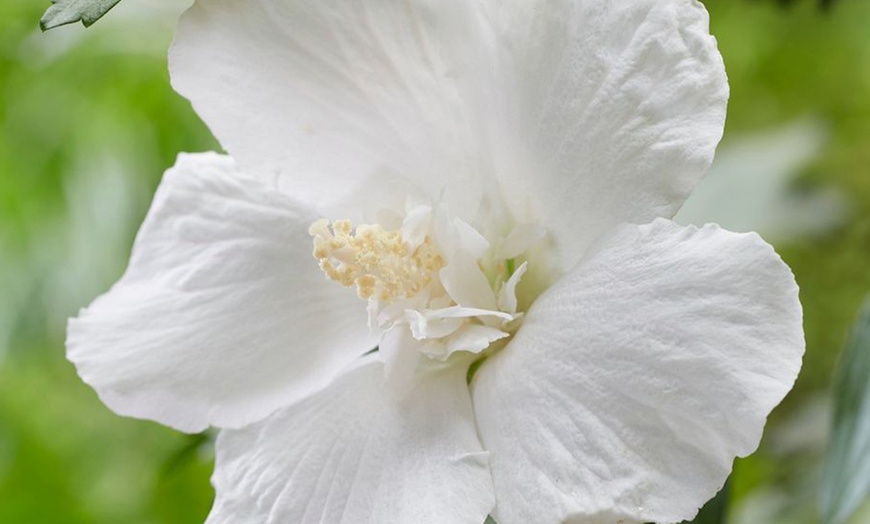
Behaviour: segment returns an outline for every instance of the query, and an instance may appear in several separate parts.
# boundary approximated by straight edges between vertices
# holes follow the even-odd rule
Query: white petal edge
[[[400,397],[385,383],[382,363],[373,354],[358,362],[322,391],[245,429],[221,431],[216,444],[217,459],[213,479],[217,499],[206,524],[320,524],[355,524],[363,522],[382,524],[481,524],[493,506],[494,498],[486,453],[482,450],[475,429],[470,399],[462,365],[430,371],[419,376],[412,390]]]
[[[480,366],[471,388],[482,442],[489,449],[497,498],[496,520],[501,524],[580,522],[591,524],[623,522],[675,522],[692,519],[700,506],[719,490],[730,472],[734,457],[750,455],[758,445],[767,416],[791,388],[799,370],[804,347],[801,308],[793,275],[773,250],[755,234],[735,234],[711,225],[698,229],[660,219],[645,226],[622,226],[600,240],[574,269],[536,301],[510,345]]]
[[[92,386],[107,405],[119,414],[155,420],[183,431],[200,431],[209,426],[236,427],[251,423],[327,384],[341,369],[378,343],[367,326],[365,304],[352,293],[324,278],[311,254],[311,239],[306,230],[314,218],[306,208],[258,181],[239,174],[232,159],[214,154],[181,155],[173,168],[167,171],[137,237],[127,272],[113,288],[68,322],[67,353],[83,380]]]
[[[626,3],[609,0],[509,0],[495,3],[494,12],[502,21],[499,31],[502,41],[500,62],[511,72],[503,82],[511,88],[493,96],[515,112],[513,125],[506,128],[520,135],[508,141],[523,145],[525,156],[500,155],[504,161],[496,169],[513,212],[520,221],[537,222],[550,228],[556,252],[555,265],[564,270],[570,269],[598,236],[620,223],[644,223],[659,217],[671,218],[709,168],[723,131],[729,90],[724,65],[714,37],[710,36],[708,15],[702,4],[694,0],[638,0]]]

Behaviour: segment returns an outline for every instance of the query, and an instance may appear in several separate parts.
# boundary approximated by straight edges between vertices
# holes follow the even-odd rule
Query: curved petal
[[[236,0],[199,0],[181,21],[171,55],[172,83],[194,106],[231,154],[246,167],[275,174],[289,193],[325,207],[350,198],[363,207],[360,195],[381,206],[391,200],[401,206],[413,186],[435,199],[445,187],[453,211],[474,218],[482,196],[497,200],[496,179],[501,181],[503,195],[518,223],[539,222],[551,229],[561,254],[560,267],[569,268],[593,239],[619,222],[645,222],[659,216],[671,217],[709,166],[723,129],[728,89],[723,64],[709,31],[706,10],[695,0],[508,0],[379,2]]]
[[[383,366],[374,355],[364,359],[322,391],[245,429],[222,431],[217,442],[217,459],[213,481],[217,497],[207,524],[361,523],[396,524],[481,524],[495,503],[487,458],[476,435],[468,389],[465,382],[465,368],[458,366],[427,372],[405,396],[396,396],[391,388],[385,386]]]
[[[276,174],[290,194],[325,207],[349,197],[356,201],[362,193],[381,206],[388,199],[401,208],[410,189],[400,181],[422,188],[424,197],[434,197],[452,181],[464,190],[454,193],[459,211],[474,205],[480,194],[466,175],[476,171],[485,136],[476,127],[486,120],[484,107],[474,105],[467,87],[478,61],[472,58],[484,51],[475,9],[425,0],[405,2],[348,2],[340,0],[306,0],[287,2],[268,0],[208,0],[198,1],[182,19],[171,51],[170,66],[174,88],[187,97],[227,150],[245,167]]]
[[[152,419],[185,431],[200,431],[209,425],[235,427],[250,423],[324,385],[342,368],[376,344],[367,327],[365,305],[354,294],[326,280],[313,260],[307,227],[313,220],[304,208],[257,181],[240,177],[230,159],[213,154],[181,155],[176,166],[167,172],[137,238],[129,266],[119,283],[68,323],[67,354],[85,382],[93,386],[106,404],[120,414]]]
[[[799,370],[804,345],[798,289],[788,268],[756,234],[733,234],[713,226],[684,228],[661,218],[646,226],[623,226],[594,245],[577,267],[537,300],[511,344],[482,365],[473,384],[473,396],[482,442],[489,449],[497,498],[496,520],[501,524],[581,522],[598,523],[690,520],[701,505],[720,489],[730,471],[734,457],[748,455],[756,449],[767,416],[792,386]]]
[[[526,148],[526,155],[496,168],[507,188],[506,195],[516,213],[540,214],[540,221],[551,230],[565,270],[573,266],[593,239],[619,223],[645,223],[657,217],[672,217],[709,168],[724,127],[728,88],[723,62],[708,28],[708,16],[702,4],[693,0],[641,0],[621,3],[608,0],[512,0],[498,3],[503,21],[502,38],[507,42],[500,62],[510,64],[506,84],[519,87],[504,103],[516,109],[514,126]]]

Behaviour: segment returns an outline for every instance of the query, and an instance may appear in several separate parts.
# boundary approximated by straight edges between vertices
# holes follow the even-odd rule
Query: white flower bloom
[[[669,221],[711,162],[724,122],[728,82],[702,5],[688,0],[478,0],[471,1],[201,0],[183,17],[171,56],[173,79],[235,159],[212,154],[182,156],[165,177],[136,242],[129,269],[119,283],[69,324],[68,353],[83,378],[118,413],[153,419],[185,431],[224,427],[218,441],[212,523],[481,523],[490,512],[500,524],[673,522],[688,518],[723,485],[735,456],[750,454],[758,444],[766,416],[790,389],[799,369],[803,346],[800,306],[792,274],[770,247],[753,234],[732,234],[715,226],[683,227]]]

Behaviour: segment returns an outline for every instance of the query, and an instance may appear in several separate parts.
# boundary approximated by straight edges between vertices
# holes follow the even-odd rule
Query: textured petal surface
[[[306,230],[313,219],[303,207],[256,181],[239,176],[231,159],[212,154],[182,155],[175,167],[167,172],[136,240],[129,266],[121,281],[68,324],[67,353],[84,380],[95,388],[104,402],[119,414],[152,419],[185,431],[199,431],[210,425],[234,427],[250,423],[324,385],[353,359],[375,346],[367,326],[365,304],[352,293],[326,280],[311,255],[311,239]]]
[[[351,196],[356,204],[386,206],[418,188],[423,196],[437,197],[443,188],[454,213],[473,218],[482,194],[497,202],[500,191],[517,223],[544,223],[554,235],[563,267],[570,267],[592,240],[614,224],[672,215],[709,166],[723,128],[728,88],[721,58],[709,33],[706,10],[694,0],[477,0],[350,2],[343,0],[251,1],[199,0],[181,22],[170,59],[174,86],[189,99],[231,154],[245,166],[276,175],[289,193],[327,207]]]
[[[644,223],[658,217],[671,218],[708,169],[724,127],[728,88],[723,62],[709,30],[708,16],[702,4],[692,0],[639,0],[625,3],[608,0],[512,0],[505,2],[492,1],[501,20],[501,62],[509,65],[503,83],[517,88],[504,94],[506,111],[515,110],[510,127],[517,136],[508,140],[527,152],[495,169],[506,185],[505,195],[522,221],[533,221],[536,216],[551,230],[565,270],[573,266],[588,245],[602,233],[621,222]]]
[[[406,2],[349,2],[345,0],[307,0],[284,2],[269,0],[210,0],[199,2],[182,18],[171,55],[173,86],[189,99],[227,150],[244,166],[277,174],[289,193],[324,206],[349,196],[359,201],[361,184],[370,186],[361,193],[381,206],[395,193],[399,207],[410,189],[395,181],[406,180],[423,190],[420,196],[435,196],[453,180],[465,190],[456,193],[460,210],[473,204],[480,193],[468,175],[477,171],[478,151],[486,150],[485,135],[475,128],[485,120],[468,93],[468,83],[480,61],[473,58],[484,50],[474,8],[454,0],[446,3],[421,0]]]
[[[661,218],[646,226],[622,226],[594,245],[577,267],[537,300],[511,344],[482,365],[472,385],[479,430],[485,447],[490,453],[497,498],[496,520],[501,524],[580,522],[587,524],[622,522],[677,522],[688,518],[723,485],[735,458],[755,451],[767,416],[791,387],[799,370],[804,347],[798,291],[792,275],[773,250],[756,235],[731,233],[714,226],[684,228]]]
[[[218,496],[207,524],[324,524],[481,524],[495,503],[487,458],[476,435],[464,367],[460,366],[429,371],[420,377],[413,389],[401,397],[384,385],[384,370],[376,355],[364,359],[322,391],[246,429],[222,431],[217,442],[217,460],[213,481]]]

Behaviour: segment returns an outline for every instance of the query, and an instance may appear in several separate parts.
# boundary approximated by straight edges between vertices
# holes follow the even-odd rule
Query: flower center
[[[347,287],[355,287],[359,297],[368,301],[369,323],[384,332],[380,347],[382,355],[423,355],[444,362],[455,352],[480,353],[505,343],[518,327],[523,315],[518,309],[517,286],[526,270],[525,249],[541,237],[533,225],[516,226],[506,237],[488,239],[472,226],[442,210],[423,205],[408,205],[400,227],[389,229],[379,224],[364,224],[354,227],[350,221],[321,219],[310,226],[309,232],[313,238],[313,255],[327,278]]]
[[[403,239],[400,231],[388,231],[379,225],[362,225],[354,229],[349,220],[340,220],[331,225],[327,219],[316,221],[308,231],[313,237],[314,248],[313,255],[328,278],[347,287],[355,286],[359,297],[363,299],[375,299],[387,303],[400,299],[412,298],[431,283],[435,274],[445,265],[443,259],[434,248],[431,238],[427,236],[420,244],[413,248]]]

